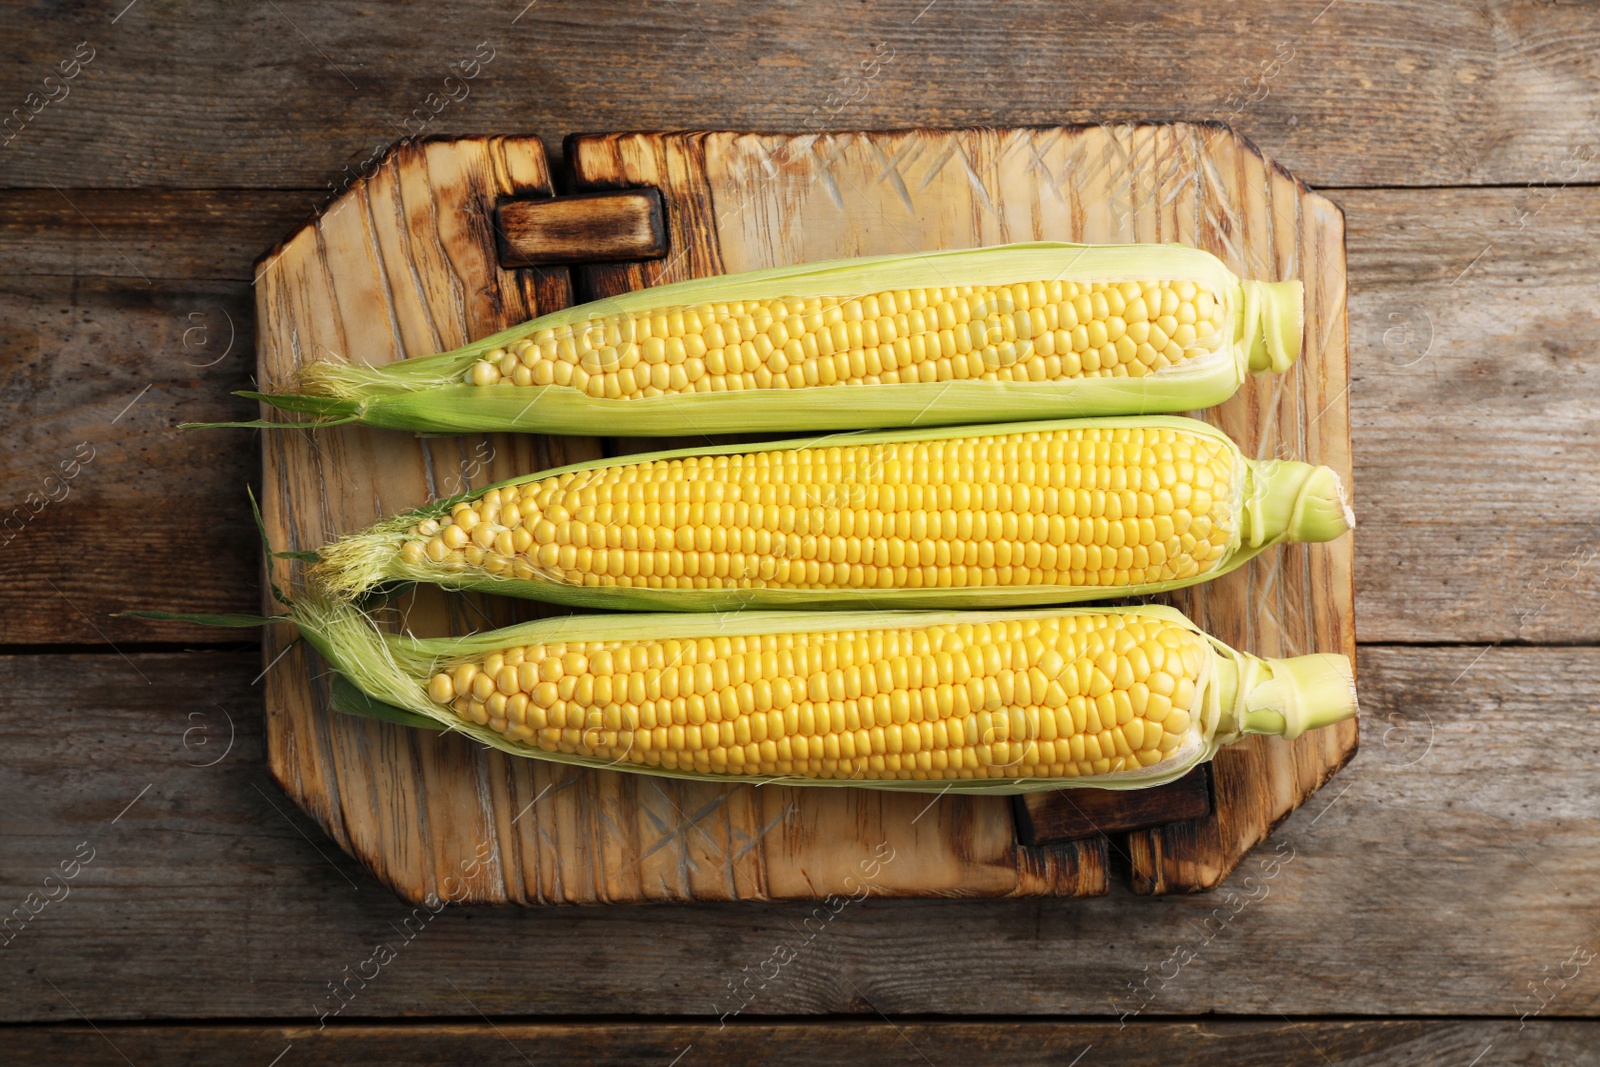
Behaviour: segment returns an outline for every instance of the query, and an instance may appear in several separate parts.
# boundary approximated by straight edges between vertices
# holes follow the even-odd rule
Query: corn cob
[[[305,636],[353,686],[335,687],[340,710],[461,732],[505,752],[575,764],[709,780],[784,778],[800,784],[1008,793],[1082,785],[1118,788],[1152,785],[1178,777],[1245,733],[1295,735],[1354,716],[1356,704],[1349,660],[1328,654],[1270,661],[1235,652],[1204,635],[1176,610],[1162,606],[985,613],[765,613],[595,616],[548,619],[465,638],[424,640],[383,634],[348,603],[324,599],[297,601],[293,616]]]
[[[554,312],[448,353],[379,367],[314,362],[303,371],[299,394],[249,395],[332,422],[352,421],[424,432],[517,431],[654,435],[717,432],[838,429],[1178,411],[1217,404],[1238,389],[1248,370],[1286,370],[1300,352],[1301,283],[1240,281],[1209,253],[1175,245],[1090,246],[1041,243],[811,264],[676,283]]]
[[[607,459],[524,477],[401,516],[322,549],[317,579],[340,595],[353,597],[387,581],[422,581],[587,606],[684,610],[808,606],[986,606],[1049,603],[1154,593],[1216,577],[1277,542],[1331,541],[1353,525],[1334,471],[1293,461],[1248,461],[1222,432],[1196,421],[1168,416],[862,434]]]

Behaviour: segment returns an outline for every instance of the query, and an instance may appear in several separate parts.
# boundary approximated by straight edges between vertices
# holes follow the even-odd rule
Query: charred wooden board
[[[665,258],[577,268],[583,293],[599,297],[658,282],[809,260],[1028,240],[1177,241],[1211,249],[1243,276],[1304,279],[1308,290],[1306,355],[1290,375],[1258,381],[1210,416],[1255,456],[1291,455],[1349,472],[1342,215],[1225,129],[1164,125],[795,136],[726,133],[585,136],[568,141],[569,162],[584,189],[658,189],[666,212]],[[856,891],[868,867],[878,896],[1093,895],[1107,890],[1103,839],[1037,848],[1017,843],[1009,800],[687,783],[545,765],[386,725],[345,719],[329,711],[323,665],[279,631],[268,635],[268,753],[275,778],[335,839],[405,897],[518,903],[811,898]],[[285,384],[304,361],[332,356],[379,363],[454,347],[571,300],[564,272],[505,270],[492,218],[505,202],[552,194],[539,142],[505,137],[404,145],[259,265],[257,289],[259,375],[268,388]],[[264,446],[264,510],[275,547],[303,550],[422,501],[524,471],[601,454],[595,439],[500,436],[430,439],[351,426],[314,434],[270,433]],[[1145,830],[1129,837],[1135,887],[1160,893],[1209,887],[1354,751],[1355,725],[1349,724],[1292,742],[1252,738],[1217,762],[1217,810],[1179,834]],[[1174,599],[1221,639],[1263,655],[1353,650],[1349,541],[1276,552],[1211,585]],[[407,605],[406,623],[417,633],[482,628],[543,609],[421,591]],[[622,439],[622,452],[664,444]]]

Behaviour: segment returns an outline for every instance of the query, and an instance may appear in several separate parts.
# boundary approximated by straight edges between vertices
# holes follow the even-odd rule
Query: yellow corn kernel
[[[1187,706],[1210,685],[1211,653],[1203,638],[1168,616],[1082,613],[972,623],[960,619],[921,625],[759,634],[717,639],[572,642],[512,647],[435,672],[426,682],[427,697],[437,705],[534,749],[610,762],[743,776],[796,775],[811,779],[864,781],[1086,777],[1148,768],[1191,746],[1200,708]],[[1114,686],[1079,717],[1048,694],[1079,690],[1085,672]],[[689,687],[708,690],[693,712],[668,694]],[[960,687],[944,683],[960,661],[972,672]],[[1145,682],[1122,683],[1142,670]],[[1151,648],[1163,650],[1152,667]]]
[[[1239,537],[1237,452],[1225,439],[1165,423],[1145,425],[1053,426],[1035,432],[776,449],[739,455],[621,461],[580,473],[536,479],[505,490],[516,502],[486,495],[429,524],[439,531],[427,538],[419,522],[395,550],[409,564],[485,571],[493,564],[561,583],[628,588],[845,590],[1140,586],[1203,577],[1223,566]],[[493,553],[473,562],[473,547]]]
[[[777,389],[869,384],[916,362],[927,368],[912,380],[1063,381],[1080,378],[1138,376],[1209,353],[1224,342],[1226,305],[1218,294],[1189,282],[1052,282],[1025,280],[1010,284],[874,292],[865,296],[791,297],[607,315],[539,331],[520,353],[477,361],[464,376],[474,386],[551,384],[582,347],[592,397],[632,398],[745,388]],[[1152,320],[1172,326],[1145,352],[1152,330],[1130,331],[1129,324]],[[927,353],[973,353],[972,361],[926,360]],[[670,369],[701,353],[709,357],[692,373]],[[1068,349],[1088,358],[1050,362],[1050,357]],[[597,335],[617,342],[596,351],[587,340]],[[830,323],[826,311],[843,308],[843,320]],[[640,378],[635,364],[656,367]]]

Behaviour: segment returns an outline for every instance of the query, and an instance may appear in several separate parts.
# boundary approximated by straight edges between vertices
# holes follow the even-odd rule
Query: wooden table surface
[[[0,3],[0,720],[0,1059],[8,1063],[929,1063],[1525,1064],[1599,1062],[1600,956],[1600,374],[1600,7],[1570,2],[976,3],[663,2],[187,3],[24,4]],[[251,416],[252,320],[252,262],[387,144],[409,134],[539,133],[554,150],[569,131],[723,127],[796,130],[1205,118],[1229,123],[1347,211],[1363,750],[1212,896],[985,902],[864,900],[809,926],[807,904],[410,911],[335,848],[265,777],[257,644],[186,627],[111,618],[119,610],[255,611],[260,561],[243,491],[261,465],[252,431],[185,435],[176,422]]]

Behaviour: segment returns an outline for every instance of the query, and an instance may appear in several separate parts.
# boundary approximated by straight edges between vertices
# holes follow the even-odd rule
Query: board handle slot
[[[550,197],[513,199],[502,202],[495,211],[501,267],[508,268],[664,258],[668,245],[665,212],[660,191],[651,187]]]

